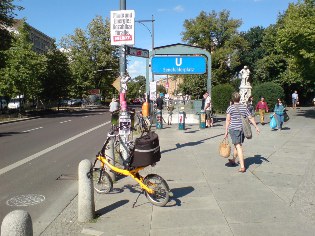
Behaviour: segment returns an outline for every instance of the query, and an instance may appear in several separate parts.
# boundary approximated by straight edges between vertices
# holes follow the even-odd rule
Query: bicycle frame
[[[143,179],[144,179],[138,172],[146,167],[138,167],[132,170],[127,170],[121,169],[110,164],[106,157],[101,156],[103,155],[98,155],[97,158],[100,161],[103,169],[105,165],[115,172],[126,176],[130,176],[136,181],[139,183],[140,187],[150,194],[151,194],[155,193],[153,192],[155,191],[149,188],[143,183]]]

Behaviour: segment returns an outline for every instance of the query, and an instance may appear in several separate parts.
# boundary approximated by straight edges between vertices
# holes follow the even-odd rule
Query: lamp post
[[[152,58],[154,55],[154,20],[155,22],[154,17],[152,14],[152,19],[150,20],[136,20],[135,22],[142,24],[149,32],[152,40]],[[146,26],[148,25],[143,24],[146,22],[151,22],[152,24],[152,31]],[[154,81],[154,75],[152,72],[152,81]]]

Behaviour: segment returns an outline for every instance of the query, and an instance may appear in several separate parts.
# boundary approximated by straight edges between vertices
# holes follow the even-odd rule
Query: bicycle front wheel
[[[169,187],[167,183],[161,176],[154,174],[148,174],[144,179],[144,184],[155,192],[152,195],[147,192],[145,192],[147,198],[153,205],[160,206],[164,206],[168,203],[169,199]]]
[[[93,171],[93,182],[94,188],[97,193],[104,194],[108,193],[112,190],[113,186],[113,182],[111,178],[107,172],[102,168],[94,168]]]

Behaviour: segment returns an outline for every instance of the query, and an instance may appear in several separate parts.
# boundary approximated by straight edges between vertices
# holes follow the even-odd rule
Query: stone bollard
[[[1,230],[0,235],[5,236],[33,236],[32,220],[28,212],[27,212],[23,210],[16,210],[7,214],[3,220],[1,226]]]
[[[105,154],[113,161],[111,163],[114,167],[115,165],[115,154],[114,143],[114,139],[112,138],[110,138],[108,146],[110,146],[108,147],[110,148],[105,150]],[[107,172],[110,176],[112,180],[112,181],[116,181],[116,177],[115,172],[111,171],[113,170],[107,170],[110,168],[106,167],[106,170]]]
[[[81,222],[88,222],[94,219],[95,210],[94,193],[93,185],[92,176],[91,170],[92,166],[91,162],[89,160],[85,159],[80,162],[78,172],[78,221]]]

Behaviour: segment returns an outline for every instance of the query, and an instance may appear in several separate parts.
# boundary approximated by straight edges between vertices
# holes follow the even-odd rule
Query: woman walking
[[[282,126],[284,122],[284,112],[285,108],[283,104],[282,103],[281,99],[278,99],[274,109],[274,114],[273,114],[276,118],[278,129],[279,132],[282,128]]]
[[[232,99],[234,104],[230,105],[227,110],[226,120],[225,135],[226,139],[229,133],[234,145],[233,159],[229,159],[229,165],[235,165],[236,163],[235,161],[237,157],[239,158],[240,166],[239,172],[245,172],[246,170],[244,160],[242,145],[245,137],[243,131],[241,116],[249,118],[250,121],[254,126],[258,134],[260,131],[256,124],[254,119],[245,105],[240,104],[240,94],[235,91],[232,95]]]

